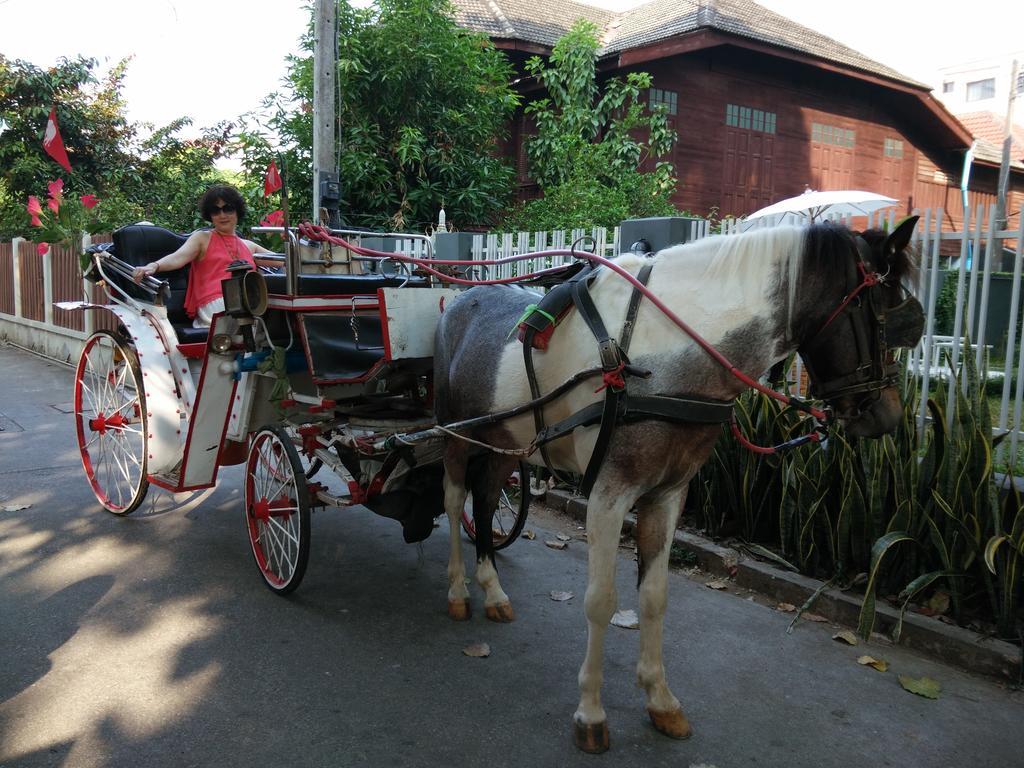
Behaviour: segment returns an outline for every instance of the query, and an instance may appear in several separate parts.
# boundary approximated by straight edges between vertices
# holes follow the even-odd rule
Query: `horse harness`
[[[869,271],[871,256],[870,246],[859,234],[855,239],[855,263],[860,282],[841,302],[814,336],[800,346],[799,350],[811,382],[811,394],[822,401],[850,395],[864,395],[866,399],[877,399],[882,390],[896,384],[899,378],[899,363],[889,353],[890,348],[915,347],[922,335],[925,319],[923,307],[918,300],[903,289],[905,299],[894,307],[886,308],[883,294],[886,276]],[[816,375],[809,357],[841,327],[841,323],[831,324],[842,316],[850,325],[858,363],[851,373],[826,380]]]
[[[726,423],[731,419],[734,402],[695,397],[656,395],[635,396],[627,394],[626,375],[648,378],[652,373],[630,365],[627,354],[643,293],[634,285],[619,341],[611,337],[589,292],[589,286],[601,268],[586,267],[548,292],[539,304],[530,306],[519,322],[519,337],[523,343],[525,367],[534,402],[542,399],[533,361],[533,347],[545,349],[555,326],[573,308],[577,309],[597,341],[604,382],[604,400],[585,407],[568,418],[546,426],[541,406],[533,408],[537,435],[534,441],[547,468],[559,482],[569,482],[555,470],[547,452],[547,443],[570,434],[576,428],[600,425],[597,440],[580,485],[582,494],[589,495],[618,425],[645,420],[710,424]],[[637,275],[638,282],[646,286],[654,265],[650,260]]]

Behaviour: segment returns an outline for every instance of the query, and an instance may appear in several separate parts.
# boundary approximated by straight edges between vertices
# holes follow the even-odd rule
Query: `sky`
[[[286,55],[298,52],[298,41],[310,21],[305,0],[251,0],[223,3],[193,0],[0,0],[0,49],[8,58],[25,59],[39,66],[50,66],[60,57],[81,54],[99,59],[103,71],[125,56],[132,56],[123,90],[130,120],[162,125],[182,115],[193,117],[195,127],[208,126],[258,108],[263,97],[278,88],[286,68]],[[939,0],[859,0],[854,3],[836,3],[829,0],[762,0],[762,5],[829,36],[921,82],[937,85],[938,67],[1023,48],[1024,4],[1017,0],[974,0],[968,4]],[[632,0],[598,0],[592,4],[616,9],[640,4]]]

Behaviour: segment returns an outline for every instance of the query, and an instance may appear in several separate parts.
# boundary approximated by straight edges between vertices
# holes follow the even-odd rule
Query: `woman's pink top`
[[[226,237],[213,230],[204,255],[191,263],[185,299],[185,308],[188,316],[194,318],[199,308],[222,295],[221,281],[231,276],[226,269],[234,260],[244,260],[255,266],[255,262],[247,245],[236,235]]]

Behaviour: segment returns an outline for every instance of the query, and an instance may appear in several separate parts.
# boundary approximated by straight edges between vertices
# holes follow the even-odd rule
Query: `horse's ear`
[[[883,253],[887,258],[900,253],[908,246],[910,242],[919,219],[918,215],[913,215],[905,218],[899,223],[892,233],[887,236],[883,248]]]

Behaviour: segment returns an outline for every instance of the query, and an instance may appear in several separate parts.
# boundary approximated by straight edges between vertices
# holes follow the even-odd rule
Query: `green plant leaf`
[[[864,640],[869,639],[874,626],[875,616],[875,598],[876,582],[879,570],[886,553],[896,544],[906,541],[916,541],[904,531],[894,531],[884,535],[877,540],[872,547],[868,582],[865,588],[865,595],[860,612],[858,624],[858,633]]]

